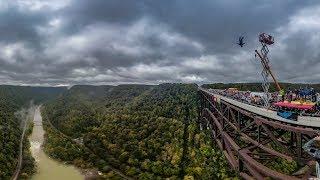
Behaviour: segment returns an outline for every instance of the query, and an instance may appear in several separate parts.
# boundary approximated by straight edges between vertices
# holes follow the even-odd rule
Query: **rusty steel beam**
[[[255,169],[260,173],[266,175],[268,176],[266,177],[271,177],[277,179],[289,180],[290,179],[298,179],[298,178],[291,176],[280,173],[266,167],[262,164],[258,162],[250,156],[249,155],[247,151],[240,151],[240,155],[249,166]],[[260,179],[259,177],[258,179]]]
[[[311,158],[306,153],[302,152],[302,147],[303,143],[320,134],[317,129],[281,122],[257,115],[220,99],[220,101],[215,100],[214,95],[200,89],[198,93],[200,97],[200,103],[199,113],[202,126],[209,127],[213,135],[212,138],[223,152],[232,168],[240,173],[238,174],[246,179],[254,178],[261,179],[268,177],[275,179],[297,179],[297,176],[283,174],[269,168],[264,165],[270,162],[275,158],[282,158],[288,160],[289,162],[294,160],[301,164],[312,164]],[[299,177],[310,177],[312,169],[310,166],[307,173]]]

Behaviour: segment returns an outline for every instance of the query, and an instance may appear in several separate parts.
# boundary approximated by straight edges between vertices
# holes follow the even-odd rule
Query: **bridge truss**
[[[214,95],[203,90],[199,89],[198,93],[200,97],[199,122],[202,128],[210,129],[213,139],[221,150],[223,151],[226,158],[233,169],[239,172],[239,175],[246,179],[264,179],[267,177],[274,179],[306,179],[312,176],[314,169],[315,161],[306,153],[302,149],[303,144],[319,134],[316,129],[285,123],[259,116],[251,112],[242,109],[222,100],[215,98]],[[297,162],[301,168],[293,174],[285,174],[272,169],[273,163],[277,161],[291,162],[293,161]]]

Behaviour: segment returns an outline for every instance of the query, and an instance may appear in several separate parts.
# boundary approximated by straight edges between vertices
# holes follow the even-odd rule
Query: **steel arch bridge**
[[[315,162],[307,153],[303,151],[302,146],[311,139],[319,135],[319,128],[315,127],[309,127],[304,125],[281,121],[277,120],[257,114],[227,101],[223,98],[219,98],[219,96],[205,89],[199,88],[198,92],[200,100],[199,115],[199,121],[200,127],[209,129],[212,134],[212,138],[223,152],[231,167],[238,172],[240,176],[246,179],[264,179],[267,177],[274,179],[306,179],[312,176],[313,171],[314,173]],[[296,172],[290,175],[275,171],[270,166],[270,162],[274,162],[277,158],[290,162],[294,161],[298,163],[301,168]]]

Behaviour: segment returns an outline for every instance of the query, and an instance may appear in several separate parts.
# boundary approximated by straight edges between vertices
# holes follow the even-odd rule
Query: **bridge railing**
[[[284,123],[260,116],[248,111],[235,106],[223,100],[219,100],[205,90],[199,89],[200,105],[201,112],[199,122],[203,128],[208,128],[211,130],[213,139],[225,155],[232,168],[239,172],[241,176],[247,179],[250,177],[261,179],[268,177],[279,179],[294,179],[310,177],[313,170],[310,166],[313,166],[315,162],[308,154],[302,151],[302,145],[315,136],[320,135],[317,129]],[[277,171],[269,165],[275,162],[275,160],[280,160],[287,163],[297,162],[304,170],[301,174],[301,170],[295,173],[287,174]]]

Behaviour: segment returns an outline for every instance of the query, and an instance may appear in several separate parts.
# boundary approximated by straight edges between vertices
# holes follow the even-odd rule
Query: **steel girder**
[[[240,176],[246,179],[262,179],[269,177],[276,179],[298,179],[310,177],[314,167],[315,161],[306,153],[302,149],[303,144],[320,134],[317,129],[286,123],[259,116],[249,111],[244,110],[225,101],[216,99],[214,95],[200,89],[198,93],[200,98],[199,117],[199,121],[201,129],[206,128],[211,130],[213,139],[224,154],[229,163],[233,169],[239,172]],[[281,160],[287,162],[296,161],[302,169],[295,173],[290,175],[285,174],[272,169],[272,163],[275,163],[275,160]]]

